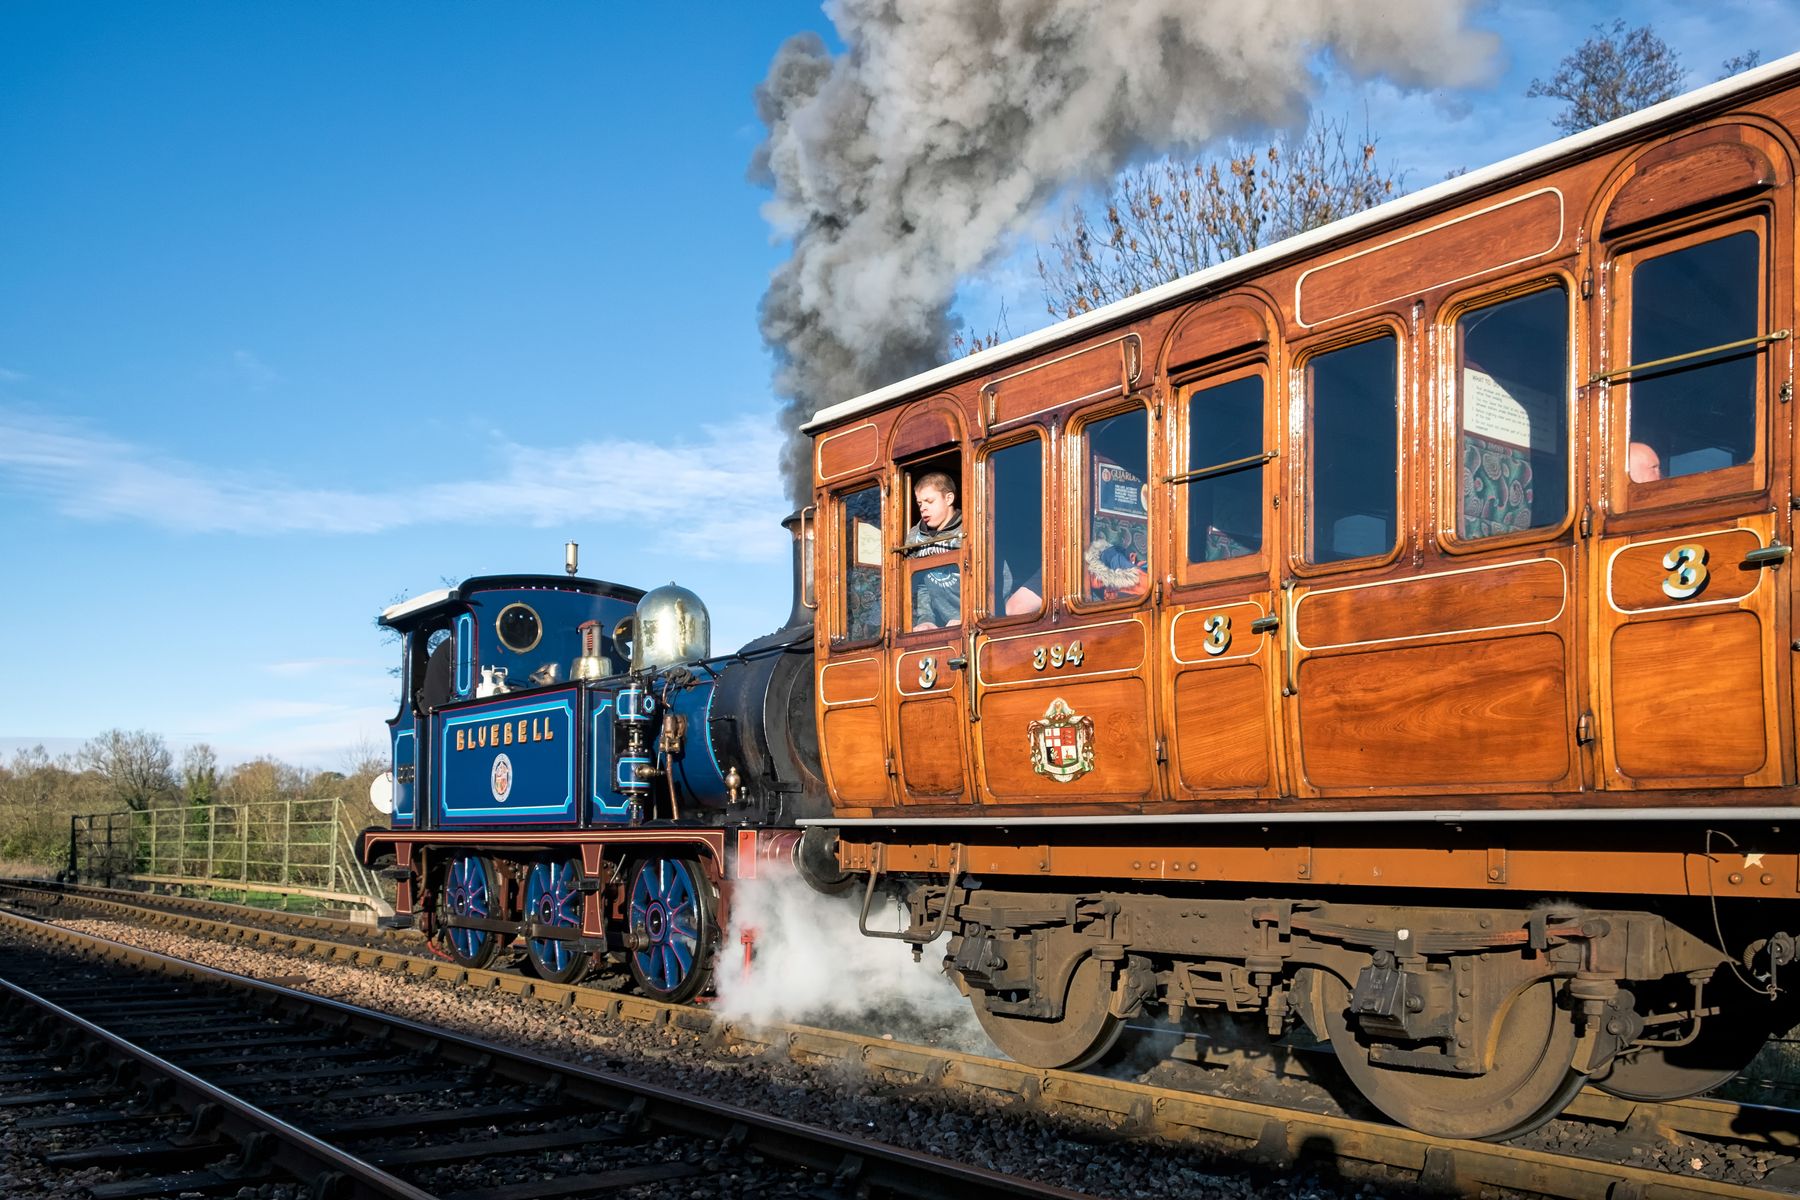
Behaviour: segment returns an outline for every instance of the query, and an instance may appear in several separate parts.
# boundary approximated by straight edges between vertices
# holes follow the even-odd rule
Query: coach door
[[[970,537],[967,516],[968,487],[958,418],[949,400],[930,400],[901,417],[892,438],[897,518],[887,544],[898,587],[886,671],[894,706],[896,797],[903,804],[921,806],[963,803],[968,793],[968,737],[967,688]]]
[[[1226,302],[1188,317],[1172,336],[1167,354],[1174,391],[1172,414],[1165,424],[1171,440],[1167,494],[1172,508],[1172,581],[1158,645],[1168,653],[1165,771],[1171,796],[1212,799],[1279,795],[1278,721],[1280,686],[1279,603],[1270,585],[1270,547],[1282,544],[1275,533],[1280,395],[1264,320],[1257,310]]]
[[[1785,264],[1792,260],[1787,194],[1768,192],[1715,211],[1605,236],[1643,200],[1668,194],[1670,179],[1647,194],[1627,183],[1613,203],[1601,246],[1606,283],[1596,324],[1602,485],[1610,501],[1596,558],[1595,632],[1601,668],[1597,701],[1603,787],[1688,788],[1780,784],[1783,776],[1778,697],[1786,684],[1786,574],[1791,574],[1787,429],[1792,299]],[[1742,145],[1716,143],[1707,149],[1717,172],[1735,170],[1753,194],[1772,179],[1768,158]]]
[[[820,555],[823,562],[819,620],[823,626],[817,680],[823,770],[834,800],[839,809],[878,808],[891,803],[888,740],[883,713],[884,615],[888,606],[885,573],[885,494],[880,477],[865,477],[846,483],[832,494],[824,512]]]

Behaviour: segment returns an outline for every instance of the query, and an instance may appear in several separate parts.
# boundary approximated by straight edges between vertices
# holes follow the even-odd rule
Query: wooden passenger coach
[[[1357,1081],[1396,1117],[1445,1132],[1490,1135],[1530,1126],[1575,1076],[1611,1077],[1621,1093],[1672,1094],[1700,1078],[1656,1030],[1704,1028],[1708,1002],[1665,977],[1717,967],[1748,1013],[1799,908],[1794,696],[1794,173],[1800,158],[1800,59],[1789,59],[821,412],[815,419],[817,708],[840,869],[909,887],[916,939],[949,928],[952,965],[1002,1047],[1032,1062],[1082,1061],[1106,1049],[1116,1019],[1150,1004],[1256,1008],[1359,1043]],[[1484,1010],[1460,1009],[1442,979],[1474,967],[1451,949],[1409,954],[1401,926],[1446,938],[1482,929],[1569,952],[1553,967],[1481,968]],[[956,547],[918,547],[916,481],[939,470],[956,480],[966,535]],[[1559,942],[1526,914],[1548,896],[1612,927]],[[960,586],[960,621],[920,622],[920,590],[950,570]],[[1485,1055],[1403,1015],[1408,994],[1423,1013],[1492,1031]],[[1552,1061],[1528,1080],[1497,1081],[1496,1047],[1524,1042]],[[1591,1022],[1634,1003],[1619,982],[1639,988],[1637,1018],[1667,1017],[1599,1046]],[[1304,932],[1331,910],[1386,940]],[[1699,915],[1724,902],[1742,937],[1722,947]],[[1275,937],[1239,895],[1278,896]],[[1097,903],[1127,927],[1095,932],[1079,912]],[[1230,934],[1192,936],[1201,915]]]

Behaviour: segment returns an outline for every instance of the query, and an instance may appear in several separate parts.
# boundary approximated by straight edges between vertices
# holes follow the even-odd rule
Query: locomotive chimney
[[[816,606],[812,583],[814,539],[816,535],[816,521],[803,520],[804,509],[792,513],[781,522],[793,538],[792,601],[790,613],[784,624],[784,629],[811,625],[813,621],[813,609],[805,601],[812,598]]]

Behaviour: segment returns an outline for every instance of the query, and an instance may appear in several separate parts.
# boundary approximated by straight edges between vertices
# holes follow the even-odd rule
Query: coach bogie
[[[1702,937],[1654,913],[1545,904],[1534,908],[1400,908],[1378,903],[1022,892],[965,886],[949,893],[953,930],[944,960],[993,1042],[1011,1057],[1035,1067],[1090,1066],[1114,1046],[1125,1021],[1145,1013],[1219,1010],[1241,1016],[1260,1013],[1272,1038],[1298,1021],[1332,1044],[1357,1090],[1394,1119],[1428,1132],[1455,1137],[1512,1137],[1553,1116],[1586,1078],[1612,1079],[1619,1094],[1668,1097],[1729,1077],[1785,1016],[1748,989],[1721,987],[1730,969]],[[934,926],[944,889],[920,884],[909,896],[915,935]],[[1707,979],[1714,979],[1716,1002],[1704,999]]]

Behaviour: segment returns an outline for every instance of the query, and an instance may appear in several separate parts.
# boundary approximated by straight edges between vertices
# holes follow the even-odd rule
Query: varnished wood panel
[[[1063,405],[1123,393],[1136,379],[1142,354],[1137,336],[1132,335],[1059,356],[1009,374],[984,386],[980,402],[987,407],[988,425],[995,427]]]
[[[1562,240],[1563,204],[1560,191],[1541,190],[1422,230],[1307,271],[1297,284],[1296,311],[1301,324],[1314,325],[1554,252]]]
[[[1170,620],[1169,649],[1175,664],[1225,662],[1255,655],[1263,649],[1270,635],[1252,632],[1251,625],[1268,612],[1256,601],[1185,609]],[[1209,654],[1206,649],[1211,635],[1206,627],[1207,620],[1216,616],[1227,617],[1230,622],[1230,643],[1218,654]]]
[[[900,753],[903,784],[909,796],[931,797],[935,799],[960,795],[963,791],[962,730],[965,719],[964,706],[957,697],[939,696],[903,701],[899,707]]]
[[[1143,798],[1153,784],[1145,687],[1140,678],[1118,679],[984,694],[979,729],[986,780],[996,800],[1013,803],[1043,802],[1048,805],[1078,800]],[[1035,771],[1029,725],[1043,718],[1055,699],[1061,699],[1076,716],[1093,719],[1094,770],[1066,784]]]
[[[995,638],[982,643],[978,652],[978,666],[982,687],[1000,687],[1008,684],[1038,682],[1049,685],[1065,680],[1078,680],[1112,672],[1135,670],[1145,663],[1145,626],[1137,620],[1122,620],[1086,626],[1048,627],[1028,635]],[[1049,647],[1057,646],[1065,649],[1078,640],[1082,647],[1082,662],[1049,666]],[[1043,668],[1034,667],[1034,653],[1042,647],[1047,655]]]
[[[1732,611],[1698,614],[1684,619],[1634,622],[1616,629],[1611,645],[1613,734],[1619,769],[1632,777],[1660,779],[1750,775],[1761,769],[1766,759],[1760,620],[1754,612]]]
[[[854,707],[826,710],[822,720],[821,752],[827,779],[838,801],[852,803],[885,803],[888,798],[885,739],[879,710],[873,707]]]
[[[1241,663],[1209,669],[1188,670],[1177,677],[1174,687],[1174,729],[1177,776],[1182,786],[1194,790],[1256,788],[1269,783],[1269,729],[1267,691],[1260,666],[1252,663]]]
[[[1748,193],[1771,186],[1776,175],[1772,166],[1759,150],[1734,140],[1737,129],[1726,127],[1701,132],[1646,154],[1636,166],[1633,175],[1608,206],[1603,237],[1694,205],[1697,201]]]
[[[952,446],[960,441],[960,433],[953,416],[942,408],[911,413],[899,423],[891,438],[890,457],[899,460],[930,450]]]
[[[1320,589],[1301,596],[1296,605],[1297,635],[1303,646],[1316,648],[1549,623],[1561,615],[1566,603],[1566,574],[1561,563],[1553,559],[1537,559],[1338,589]]]
[[[1757,534],[1744,528],[1665,538],[1631,544],[1617,551],[1610,559],[1608,582],[1611,605],[1623,612],[1640,612],[1658,609],[1689,607],[1705,603],[1739,599],[1755,591],[1768,571],[1744,565],[1745,555],[1763,545]],[[1686,600],[1669,597],[1662,588],[1672,569],[1662,564],[1669,554],[1684,545],[1702,548],[1707,577],[1699,592]]]
[[[1358,652],[1304,660],[1299,669],[1300,747],[1305,778],[1322,789],[1553,783],[1569,774],[1571,737],[1567,714],[1567,684],[1562,639],[1548,632],[1472,643]]]
[[[1178,372],[1188,366],[1267,342],[1268,334],[1263,322],[1252,310],[1231,305],[1205,306],[1199,311],[1183,318],[1173,333],[1163,355],[1167,371]]]
[[[817,467],[820,480],[827,483],[870,467],[876,462],[879,448],[879,434],[876,425],[870,422],[862,422],[845,429],[821,435],[816,445]]]
[[[879,694],[881,664],[879,658],[872,657],[846,662],[830,662],[820,669],[818,687],[820,699],[825,705],[873,701]]]

